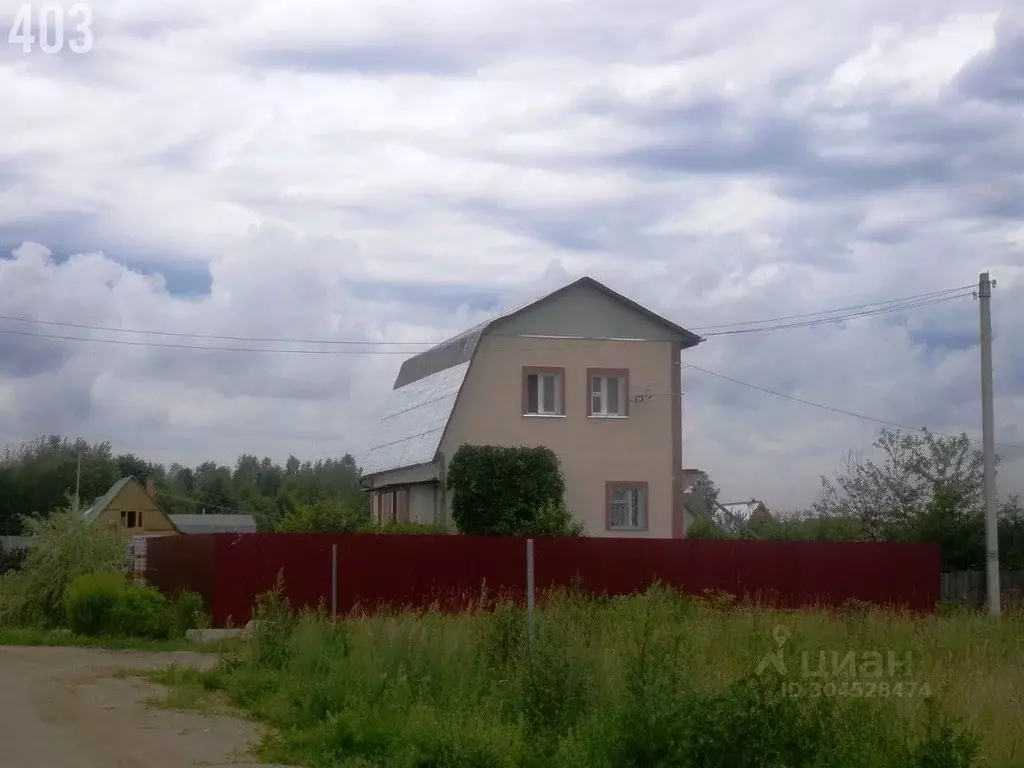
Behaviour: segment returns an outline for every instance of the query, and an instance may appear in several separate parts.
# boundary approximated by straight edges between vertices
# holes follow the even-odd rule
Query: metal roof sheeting
[[[174,526],[183,534],[202,534],[226,532],[231,533],[257,533],[257,526],[253,516],[242,514],[175,514],[168,516]]]
[[[469,362],[464,362],[392,390],[373,445],[366,453],[362,462],[362,471],[365,476],[433,462],[459,391],[469,369]]]

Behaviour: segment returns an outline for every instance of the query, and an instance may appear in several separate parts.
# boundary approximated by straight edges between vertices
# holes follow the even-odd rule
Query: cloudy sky
[[[1024,426],[1024,5],[983,0],[665,2],[661,0],[392,0],[385,2],[321,0],[93,0],[90,17],[68,15],[60,53],[6,42],[19,1],[0,0],[0,315],[0,330],[0,442],[12,442],[52,432],[101,440],[154,459],[190,463],[251,452],[274,457],[336,455],[365,448],[401,358],[539,290],[588,273],[689,328],[806,313],[971,285],[986,268],[998,281],[993,300],[997,437],[1007,461],[999,491],[1023,491]],[[978,304],[968,295],[953,301],[831,325],[711,338],[684,361],[774,391],[884,420],[980,437]],[[685,464],[709,470],[730,498],[762,497],[775,508],[805,505],[848,448],[868,448],[879,425],[784,399],[687,368],[684,372]],[[386,341],[382,346],[290,344],[123,333],[116,328],[229,337]],[[321,354],[223,351],[224,347],[319,350]],[[53,335],[132,342],[70,341]]]

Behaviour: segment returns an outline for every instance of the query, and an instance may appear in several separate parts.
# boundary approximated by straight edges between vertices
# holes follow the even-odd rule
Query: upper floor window
[[[137,513],[136,511],[121,511],[121,523],[122,527],[131,528],[141,527],[141,513]]]
[[[605,370],[589,369],[588,374],[588,415],[598,417],[623,417],[628,415],[628,372],[624,370]]]
[[[523,414],[528,415],[535,415],[558,416],[565,414],[564,399],[564,368],[542,368],[528,367],[524,369],[523,394]]]

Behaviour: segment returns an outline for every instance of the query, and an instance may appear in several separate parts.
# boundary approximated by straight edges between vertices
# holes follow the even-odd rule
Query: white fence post
[[[535,595],[534,552],[534,540],[531,538],[526,540],[526,575],[527,607],[527,622],[528,640],[532,645],[534,638],[534,617]]]
[[[338,586],[337,558],[338,552],[337,543],[333,543],[332,548],[331,581],[331,610],[332,620],[336,620],[337,616]]]

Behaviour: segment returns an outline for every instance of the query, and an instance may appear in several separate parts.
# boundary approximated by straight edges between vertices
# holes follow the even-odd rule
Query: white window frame
[[[590,416],[597,418],[627,418],[627,377],[623,374],[591,374],[588,378],[588,392]],[[608,410],[609,400],[608,396],[609,382],[612,378],[618,381],[618,396],[617,411]],[[594,407],[595,401],[598,402],[599,407]],[[599,384],[595,390],[595,382]]]
[[[561,406],[564,401],[563,396],[563,376],[561,372],[547,371],[526,371],[524,385],[527,389],[527,396],[524,409],[524,415],[531,416],[564,416],[564,410]],[[529,389],[531,377],[536,377],[537,385],[537,411],[529,411]],[[545,398],[545,379],[554,379],[553,392],[554,402],[549,404]]]
[[[646,531],[648,527],[649,506],[648,488],[645,484],[615,483],[608,490],[607,529],[614,531]],[[625,517],[620,522],[616,522],[616,508],[627,507],[621,512]],[[622,494],[626,495],[626,499],[621,499]]]

